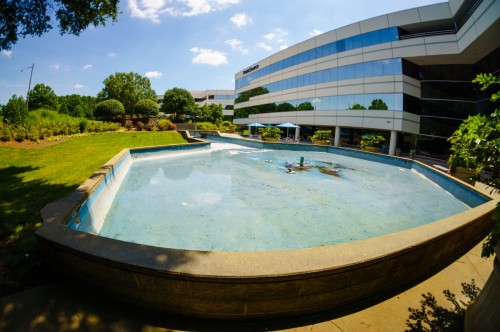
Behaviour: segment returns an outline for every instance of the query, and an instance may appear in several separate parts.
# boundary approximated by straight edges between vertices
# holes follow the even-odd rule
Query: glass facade
[[[398,31],[397,27],[393,27],[374,31],[354,36],[323,45],[287,58],[272,64],[263,68],[257,69],[252,71],[236,81],[235,85],[236,91],[251,84],[255,80],[281,70],[306,62],[320,58],[350,50],[399,40]]]
[[[397,58],[395,59],[391,59],[367,62],[331,68],[302,75],[295,76],[287,79],[278,81],[261,86],[266,89],[271,93],[294,88],[324,83],[360,78],[391,75],[398,75],[402,74],[402,70],[401,59]]]

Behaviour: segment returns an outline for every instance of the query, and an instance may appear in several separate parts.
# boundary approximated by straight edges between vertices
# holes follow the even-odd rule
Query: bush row
[[[120,128],[119,124],[95,121],[84,119],[73,118],[74,120],[69,121],[53,122],[25,123],[20,125],[0,124],[0,140],[6,142],[13,140],[19,141],[28,140],[34,142],[55,136],[66,136],[84,133],[96,133],[116,131]]]
[[[130,120],[127,120],[124,125],[127,130],[131,130],[135,128],[136,130],[140,131],[144,130],[149,131],[171,131],[177,129],[176,125],[169,120],[165,119],[159,120],[154,119],[150,119],[146,124],[141,121],[137,121],[134,126],[134,122]]]

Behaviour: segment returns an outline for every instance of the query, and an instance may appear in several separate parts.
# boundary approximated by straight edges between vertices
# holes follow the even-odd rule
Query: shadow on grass
[[[463,331],[465,312],[467,308],[477,297],[480,290],[476,285],[474,279],[469,283],[461,283],[462,288],[461,295],[469,300],[467,301],[457,300],[456,295],[445,289],[443,293],[446,299],[451,305],[447,308],[438,305],[437,301],[434,295],[430,293],[422,294],[422,298],[420,308],[409,308],[410,316],[405,323],[409,328],[405,330],[409,332],[432,331]]]
[[[42,180],[23,181],[23,174],[37,170],[37,168],[29,166],[19,167],[12,166],[0,169],[0,293],[0,297],[8,294],[52,280],[49,270],[44,266],[39,254],[34,232],[41,225],[40,210],[47,204],[70,194],[75,188],[62,185],[48,184]]]

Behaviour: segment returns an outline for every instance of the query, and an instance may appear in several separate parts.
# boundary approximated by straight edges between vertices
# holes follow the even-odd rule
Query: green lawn
[[[178,132],[135,132],[133,133],[118,133],[76,138],[53,145],[43,147],[21,148],[0,147],[0,232],[1,236],[0,261],[0,296],[1,296],[51,280],[50,272],[44,265],[38,253],[34,232],[40,224],[40,211],[45,205],[68,195],[112,157],[124,148],[133,147],[187,143]]]

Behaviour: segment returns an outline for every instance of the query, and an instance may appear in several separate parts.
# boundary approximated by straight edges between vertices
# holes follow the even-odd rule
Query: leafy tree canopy
[[[269,90],[263,87],[256,87],[258,88],[251,89],[240,93],[235,99],[235,104],[247,101],[252,97],[269,93]]]
[[[34,110],[42,108],[58,111],[59,107],[58,98],[55,93],[51,87],[43,84],[36,84],[33,89],[29,92],[28,97],[28,106],[29,110]]]
[[[296,109],[299,111],[304,110],[314,110],[314,107],[312,103],[310,102],[303,102],[299,104]]]
[[[52,29],[51,20],[54,22],[54,18],[50,14],[55,13],[55,18],[59,23],[59,30],[61,34],[73,34],[77,36],[91,24],[95,26],[103,25],[103,27],[110,18],[113,22],[117,22],[118,8],[118,4],[119,0],[87,0],[85,1],[77,0],[0,0],[0,50],[10,49],[17,42],[19,37],[34,36],[40,36]]]
[[[175,87],[171,89],[166,91],[164,95],[162,104],[161,111],[167,114],[175,114],[175,118],[179,119],[183,118],[183,115],[192,115],[197,112],[197,107],[194,99],[192,95],[187,90],[180,88]]]
[[[3,121],[4,121],[10,124],[17,125],[21,124],[25,121],[28,116],[28,109],[27,105],[22,96],[13,95],[6,105],[3,108],[2,114],[3,116]]]
[[[59,112],[63,114],[68,114],[74,117],[85,117],[91,119],[93,118],[93,110],[96,103],[96,98],[89,96],[82,96],[75,94],[58,97],[58,101],[60,105]]]
[[[386,103],[381,99],[374,99],[371,104],[368,108],[368,109],[373,110],[388,110],[388,107]]]
[[[275,109],[276,112],[284,112],[295,111],[295,107],[291,104],[287,102],[283,102],[285,103],[278,104]]]
[[[150,79],[134,72],[127,73],[119,72],[108,77],[103,81],[104,87],[101,92],[98,93],[97,98],[100,101],[111,99],[115,99],[121,102],[125,109],[126,114],[132,115],[134,112],[134,107],[139,100],[146,99],[150,99],[155,102],[157,102],[157,96],[155,91],[151,87]]]
[[[354,110],[367,110],[365,109],[367,108],[362,105],[358,103],[355,104],[350,107],[349,108],[349,109]]]

